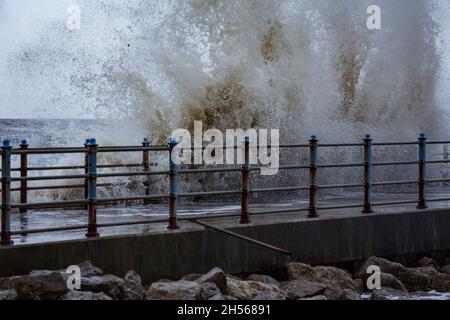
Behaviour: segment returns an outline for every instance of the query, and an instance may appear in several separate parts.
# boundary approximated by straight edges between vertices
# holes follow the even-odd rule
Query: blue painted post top
[[[250,142],[250,136],[248,135],[244,135],[243,140],[243,141],[247,143],[248,142]]]
[[[96,139],[95,138],[91,138],[90,140],[89,138],[89,144],[92,145],[96,145]]]
[[[310,139],[310,141],[318,141],[318,138],[316,134],[311,134]]]
[[[21,141],[21,145],[24,146],[28,145],[27,141],[28,140],[24,139],[22,140]]]
[[[367,141],[372,141],[373,140],[370,134],[365,134],[365,136],[364,140]]]
[[[426,138],[426,134],[424,133],[420,133],[418,137],[418,138],[420,141],[424,141],[428,138]]]
[[[88,145],[90,143],[90,139],[86,139],[85,141],[85,145]]]
[[[143,144],[148,145],[149,143],[149,139],[148,138],[144,138],[143,140]]]
[[[169,143],[167,143],[171,146],[176,146],[178,143],[178,139],[177,141],[176,137],[172,137],[169,139]]]
[[[8,140],[4,140],[2,146],[2,148],[7,149],[7,148],[11,148],[10,141]]]

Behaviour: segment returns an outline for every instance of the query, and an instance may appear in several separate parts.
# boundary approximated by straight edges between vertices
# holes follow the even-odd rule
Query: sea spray
[[[151,136],[156,143],[164,143],[175,128],[192,130],[194,121],[200,120],[209,128],[255,128],[280,129],[281,143],[306,141],[310,132],[316,132],[321,140],[333,142],[360,141],[365,132],[371,132],[376,140],[404,139],[413,140],[419,131],[425,131],[431,136],[439,134],[442,126],[440,114],[434,98],[440,58],[436,43],[440,25],[433,19],[433,13],[439,9],[438,2],[426,2],[419,0],[378,1],[382,17],[382,29],[370,31],[366,25],[368,7],[373,1],[348,0],[224,1],[215,0],[169,1],[93,1],[82,0],[77,2],[82,10],[80,30],[67,29],[65,10],[49,19],[35,20],[33,33],[6,53],[5,72],[0,77],[0,83],[6,86],[9,97],[17,97],[17,106],[8,107],[12,118],[15,110],[34,101],[29,117],[60,117],[67,114],[76,117],[132,119],[123,130],[114,131],[105,126],[103,144],[118,144],[124,132]],[[324,162],[351,162],[361,158],[361,151],[323,150],[321,156]],[[398,151],[385,148],[375,152],[379,159],[397,159],[416,156],[416,149],[402,148]],[[298,184],[307,178],[301,174],[280,173],[277,177],[264,181],[264,185]],[[360,180],[360,173],[353,170],[342,170],[338,175],[325,172],[322,183]],[[406,179],[416,175],[411,170],[401,171],[388,169],[375,171],[380,180],[387,178]],[[190,185],[201,189],[217,183],[218,178],[205,177]],[[295,162],[305,162],[306,153],[290,151],[283,155]],[[15,2],[7,1],[0,10],[7,12],[17,10]],[[120,155],[110,161],[128,161]],[[233,187],[233,179],[223,178]]]

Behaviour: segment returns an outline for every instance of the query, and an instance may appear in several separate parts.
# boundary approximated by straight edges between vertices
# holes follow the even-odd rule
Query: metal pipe
[[[148,196],[143,196],[123,197],[110,198],[102,199],[97,199],[97,204],[101,204],[113,202],[126,201],[135,201],[148,200],[167,199],[169,198],[169,195],[150,195]]]
[[[372,146],[393,146],[410,145],[416,145],[419,143],[415,142],[387,142],[383,143],[382,142],[378,143],[372,143]]]
[[[164,175],[169,174],[169,171],[152,171],[148,172],[130,172],[110,173],[103,173],[96,175],[100,178],[107,177],[113,177],[140,176],[147,176],[160,175]]]
[[[398,185],[416,184],[417,184],[417,180],[408,180],[404,181],[398,181],[380,182],[374,182],[373,181],[372,186],[381,186]]]
[[[23,177],[27,177],[28,175],[28,155],[25,153],[20,155],[20,176]],[[27,180],[24,180],[20,181],[20,200],[21,204],[25,204],[29,201],[27,201],[28,189],[28,182]],[[20,145],[20,149],[23,150],[27,150],[28,148],[28,144],[26,140],[22,140]],[[18,211],[21,213],[26,213],[28,209],[24,208],[22,208]]]
[[[316,218],[319,216],[317,210],[317,193],[318,189],[317,184],[317,174],[318,152],[318,141],[317,136],[313,134],[310,138],[309,144],[310,150],[310,181],[309,204],[309,211],[308,218]]]
[[[94,237],[98,237],[99,235],[97,228],[96,207],[97,192],[96,188],[97,176],[97,148],[98,146],[95,139],[92,137],[87,145],[88,165],[88,175],[87,173],[88,181],[88,231],[86,237],[92,238]]]
[[[239,222],[241,224],[246,224],[250,223],[249,202],[249,192],[250,187],[249,183],[250,171],[250,136],[246,135],[244,138],[244,165],[242,166],[241,181],[242,194],[241,195],[241,216]]]
[[[174,230],[179,228],[177,221],[177,182],[178,160],[178,155],[175,153],[179,150],[174,150],[179,142],[173,136],[168,143],[169,151],[169,165],[170,169],[169,174],[169,221],[168,230]]]
[[[283,249],[263,242],[247,237],[225,229],[214,226],[210,224],[193,219],[190,222],[203,226],[203,227],[211,229],[231,236],[250,243],[258,245],[271,250],[274,251],[290,256],[291,254],[292,253],[287,250]]]
[[[425,190],[426,162],[426,141],[427,139],[425,134],[421,133],[418,138],[419,142],[419,177],[418,181],[419,189],[419,199],[417,208],[420,209],[426,209],[427,207],[425,197]]]
[[[348,164],[332,164],[322,165],[318,165],[317,168],[340,168],[357,167],[363,167],[364,165],[364,163],[352,163]]]
[[[33,181],[52,180],[63,180],[84,179],[86,175],[57,175],[53,176],[37,176],[29,177],[31,176],[25,177],[17,177],[11,178],[11,181],[15,182],[20,181],[25,181],[23,180],[29,181]]]
[[[271,192],[282,191],[286,191],[284,192],[293,191],[297,191],[308,190],[311,188],[307,186],[295,186],[293,187],[286,187],[268,188],[264,188],[250,189],[250,190],[252,193],[256,193]]]
[[[180,170],[179,169],[178,174],[187,174],[206,173],[210,173],[229,172],[241,172],[242,169],[240,168],[209,168],[205,169],[188,169]]]
[[[342,184],[340,185],[318,185],[318,190],[323,189],[330,189],[347,188],[355,188],[364,187],[364,184]]]
[[[151,146],[153,147],[100,147],[98,150],[99,153],[121,152],[140,152],[145,150],[154,151],[169,151],[168,147],[155,147]]]
[[[407,161],[403,162],[379,162],[371,164],[374,166],[387,166],[404,165],[417,165],[418,162],[416,161]]]
[[[30,203],[24,204],[13,204],[12,203],[11,208],[15,209],[16,208],[25,208],[29,209],[42,208],[63,208],[79,206],[87,204],[87,200],[77,200],[71,201],[73,200],[69,201],[49,202]]]
[[[369,133],[365,135],[364,142],[364,199],[364,206],[362,212],[366,214],[373,213],[373,210],[371,204],[371,197],[372,175],[372,139]]]
[[[11,183],[11,175],[10,171],[11,165],[11,152],[12,148],[9,140],[4,140],[1,148],[2,152],[2,193],[1,216],[1,235],[0,246],[9,246],[13,244],[13,242],[11,239],[11,223],[10,219],[11,205],[11,195],[10,191]]]
[[[84,149],[82,148],[44,148],[40,149],[30,148],[26,150],[15,149],[10,153],[16,155],[25,154],[57,154],[66,153],[64,154],[73,153],[84,153]]]
[[[181,193],[177,194],[178,199],[179,198],[184,197],[190,197],[205,196],[220,195],[237,194],[241,194],[242,192],[242,190],[225,190],[223,191],[215,191],[201,192]]]

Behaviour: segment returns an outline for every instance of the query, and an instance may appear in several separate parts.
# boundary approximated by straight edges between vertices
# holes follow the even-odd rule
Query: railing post
[[[421,133],[418,138],[419,142],[419,178],[418,182],[419,188],[419,199],[417,208],[420,209],[425,209],[427,208],[425,196],[425,187],[426,181],[425,183],[426,171],[426,141],[427,139],[425,134]]]
[[[144,172],[148,172],[150,171],[149,154],[149,150],[143,150],[143,168]],[[146,176],[145,179],[144,183],[145,191],[145,195],[148,196],[150,195],[150,181],[149,176]],[[142,143],[143,147],[146,148],[150,146],[150,141],[146,138],[145,137]],[[145,199],[143,202],[144,205],[149,205],[150,201]]]
[[[11,150],[12,148],[10,144],[9,140],[4,140],[1,148],[2,150],[2,191],[1,220],[1,240],[0,244],[3,246],[8,246],[13,244],[13,241],[11,239],[11,225],[10,221],[11,201]]]
[[[366,134],[364,140],[364,205],[362,213],[373,213],[371,202],[371,197],[372,175],[372,139],[370,134]]]
[[[84,165],[85,176],[84,183],[84,199],[87,200],[89,191],[88,188],[88,165],[89,167],[88,158],[88,146],[90,142],[90,139],[86,139],[84,146],[86,151],[85,150]],[[87,205],[86,204],[85,209],[87,209]]]
[[[97,147],[96,140],[92,138],[88,141],[87,145],[88,165],[88,172],[87,176],[88,182],[88,231],[85,237],[98,237],[99,235],[97,230],[96,207],[97,192],[96,188],[97,184]]]
[[[168,229],[173,230],[179,228],[177,221],[177,183],[178,165],[173,158],[175,157],[174,153],[174,149],[178,143],[176,138],[172,137],[169,142],[168,147],[169,145],[169,164],[170,168],[169,173],[169,222]]]
[[[310,150],[310,186],[309,209],[309,213],[308,218],[316,218],[319,216],[317,210],[317,194],[318,190],[317,181],[317,175],[318,153],[318,140],[316,135],[311,135],[309,142]]]
[[[241,224],[247,224],[251,222],[250,218],[249,207],[249,193],[250,193],[249,189],[250,185],[249,186],[250,168],[250,138],[247,134],[244,138],[244,164],[242,168],[241,179],[242,184],[241,205],[241,216],[239,222]]]
[[[28,175],[28,154],[24,153],[23,152],[20,156],[20,176],[25,179]],[[27,202],[28,186],[28,181],[26,180],[21,180],[20,185],[20,200],[21,204],[26,204]],[[27,140],[22,140],[20,145],[20,149],[22,150],[26,150],[28,149],[28,145]],[[19,211],[21,213],[26,213],[28,209],[24,208],[20,208]]]

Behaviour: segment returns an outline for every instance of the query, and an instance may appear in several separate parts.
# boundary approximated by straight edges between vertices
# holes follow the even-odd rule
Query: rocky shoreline
[[[313,266],[296,262],[286,263],[285,268],[287,279],[280,281],[267,275],[251,274],[243,279],[234,275],[227,274],[219,268],[215,267],[205,274],[189,274],[176,281],[162,279],[147,285],[143,285],[141,278],[135,271],[129,271],[123,278],[113,275],[103,274],[102,270],[87,261],[79,264],[81,272],[81,290],[69,290],[67,284],[70,275],[64,270],[36,270],[27,275],[0,278],[0,300],[363,300],[405,300],[428,299],[450,299],[450,261],[449,257],[441,267],[434,260],[425,257],[418,262],[418,267],[408,268],[401,264],[376,257],[370,257],[353,275],[345,270],[329,266]],[[378,266],[380,271],[381,288],[369,291],[366,285],[371,273],[367,272],[369,266]]]

